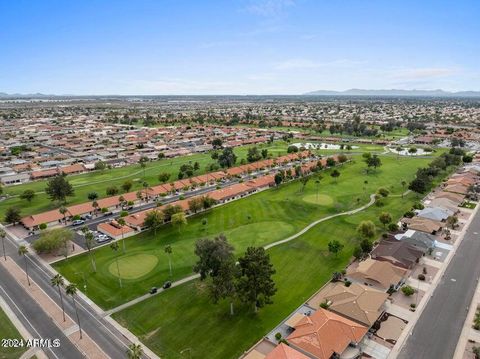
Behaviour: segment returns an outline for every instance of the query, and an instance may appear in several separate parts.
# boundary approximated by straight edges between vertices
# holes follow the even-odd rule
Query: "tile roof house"
[[[320,308],[320,309],[310,316],[306,316],[298,322],[293,331],[287,338],[288,343],[294,348],[299,350],[307,354],[311,357],[321,359],[329,359],[335,354],[340,355],[348,348],[351,343],[358,344],[368,331],[367,327],[352,321],[332,312]]]
[[[423,217],[413,217],[411,218],[403,218],[401,221],[405,229],[407,228],[413,230],[415,230],[427,233],[434,234],[441,231],[445,224],[442,222]]]
[[[401,233],[394,236],[398,240],[404,241],[424,251],[435,248],[435,244],[436,242],[435,237],[427,233],[413,230],[409,230],[404,233]]]
[[[459,203],[453,201],[447,198],[436,198],[432,200],[431,200],[429,204],[428,205],[432,207],[436,207],[448,210],[454,213],[458,213],[460,210],[458,207]]]
[[[445,221],[446,219],[454,214],[455,213],[451,211],[446,209],[435,207],[425,207],[425,208],[419,211],[418,210],[417,216],[426,218],[437,221]]]
[[[402,282],[407,273],[406,269],[398,267],[386,261],[379,261],[369,258],[359,263],[357,268],[347,272],[347,277],[363,283],[367,285],[377,287],[386,290],[392,285],[396,288]]]
[[[387,293],[378,290],[358,283],[353,283],[347,288],[343,282],[338,282],[334,283],[329,283],[319,294],[318,300],[320,300],[320,303],[325,302],[329,304],[328,310],[329,310],[367,326],[371,327],[375,322],[384,312],[384,303],[388,297]]]
[[[281,343],[277,346],[276,346],[274,350],[269,353],[268,353],[266,357],[263,358],[268,359],[310,359],[309,357],[293,348],[283,343]]]
[[[371,253],[371,258],[381,261],[386,261],[398,267],[407,269],[411,269],[425,253],[422,249],[416,247],[405,241],[400,241],[393,238],[389,238],[387,239],[382,239],[379,244],[375,247]]]
[[[464,199],[465,198],[464,195],[456,193],[443,191],[436,194],[435,198],[446,198],[456,203],[461,203]]]

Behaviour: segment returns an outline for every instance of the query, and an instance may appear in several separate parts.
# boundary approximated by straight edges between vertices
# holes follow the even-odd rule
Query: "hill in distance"
[[[306,93],[303,95],[316,96],[376,96],[380,97],[397,96],[426,97],[480,97],[480,91],[468,91],[450,92],[439,89],[433,90],[411,90],[389,89],[372,90],[362,89],[351,89],[343,91],[339,91],[319,90]]]

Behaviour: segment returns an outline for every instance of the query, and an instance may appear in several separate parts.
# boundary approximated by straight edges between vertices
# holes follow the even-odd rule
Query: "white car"
[[[102,243],[110,240],[110,237],[104,234],[100,234],[96,236],[95,239],[97,242],[98,243]]]

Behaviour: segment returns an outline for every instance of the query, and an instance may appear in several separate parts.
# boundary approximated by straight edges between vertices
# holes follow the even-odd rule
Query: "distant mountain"
[[[397,96],[426,97],[480,97],[480,91],[470,91],[450,92],[439,89],[433,90],[410,90],[392,89],[382,90],[384,89],[377,90],[355,89],[351,89],[343,91],[339,91],[319,90],[306,93],[303,95],[320,96],[375,96],[380,97]]]
[[[56,97],[56,95],[48,95],[40,93],[30,94],[20,94],[18,93],[10,94],[2,92],[0,92],[0,98],[12,98],[10,99],[19,98],[47,98]]]

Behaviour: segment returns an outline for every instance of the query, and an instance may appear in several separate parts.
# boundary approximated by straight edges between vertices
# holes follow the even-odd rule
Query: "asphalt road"
[[[0,268],[1,286],[0,295],[4,296],[9,304],[15,302],[28,320],[30,324],[25,325],[32,335],[38,333],[43,338],[63,338],[62,345],[66,348],[64,353],[61,347],[57,359],[77,358],[78,350],[74,348],[68,348],[70,343],[55,324],[25,292],[13,278],[5,273],[5,269]],[[130,343],[118,330],[102,317],[81,298],[77,297],[77,306],[82,328],[109,357],[117,359],[125,358],[127,348]],[[56,303],[60,303],[59,295],[56,289],[51,286],[50,281],[53,274],[34,257],[28,256],[28,266],[30,278],[34,280]],[[18,248],[14,240],[7,237],[5,242],[7,254],[24,269],[24,260],[17,255]],[[71,300],[64,300],[66,313],[75,320],[75,312]],[[3,290],[9,295],[4,295]]]
[[[0,286],[0,294],[34,339],[49,339],[52,341],[56,339],[60,340],[60,347],[43,348],[46,354],[49,358],[56,358],[61,359],[65,358],[80,359],[84,357],[63,333],[43,311],[40,307],[30,296],[26,294],[24,290],[4,268],[0,266],[0,275],[2,279],[2,283]]]
[[[480,210],[471,223],[462,242],[459,246],[444,275],[426,306],[407,341],[397,358],[404,359],[452,359],[468,312],[468,308],[472,299],[477,285],[477,281],[480,276]]]
[[[75,233],[73,240],[76,244],[85,249],[85,240],[83,235],[78,233],[83,226],[87,226],[90,230],[95,231],[99,223],[102,223],[118,217],[118,213],[114,213],[110,215],[100,215],[89,220],[86,220],[84,225],[76,226],[69,225],[66,227],[73,229]],[[210,187],[200,187],[193,191],[184,194],[176,194],[168,197],[162,198],[162,204],[168,204],[179,200],[182,195],[186,198],[206,194],[217,189],[215,185]],[[153,201],[151,201],[135,207],[131,210],[128,210],[129,214],[133,214],[148,209],[155,208],[157,204]],[[239,183],[239,179],[231,179],[233,180],[217,183],[222,188],[224,188]],[[28,236],[24,239],[29,243],[32,243],[39,238],[39,233]],[[280,168],[276,168],[256,173],[256,175],[260,174],[265,175],[272,173],[276,173]],[[243,181],[247,181],[254,177],[254,174],[243,177]],[[284,169],[290,166],[283,166],[279,167]],[[294,162],[293,166],[298,162]],[[95,244],[96,246],[101,244]]]

